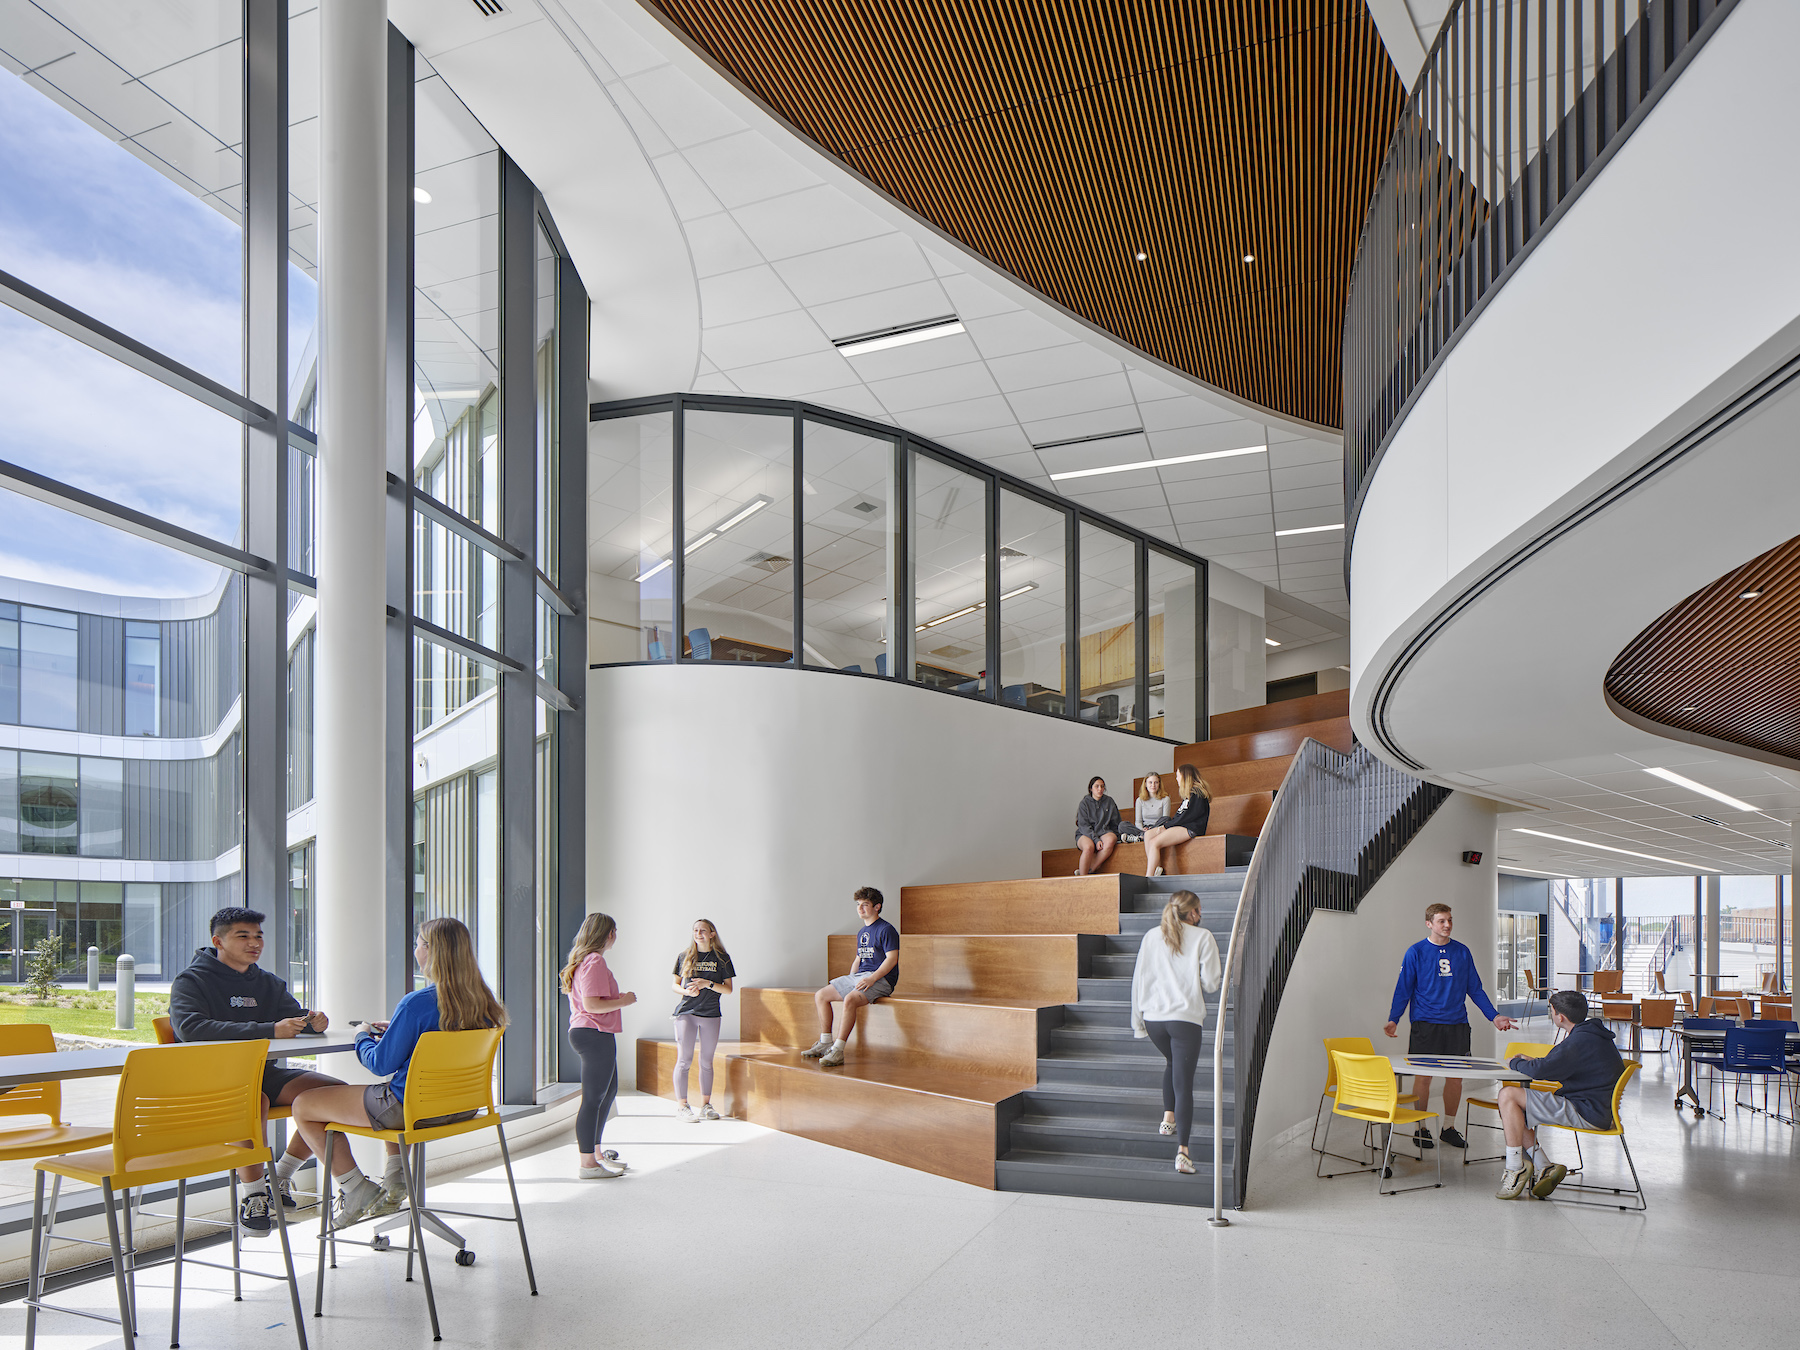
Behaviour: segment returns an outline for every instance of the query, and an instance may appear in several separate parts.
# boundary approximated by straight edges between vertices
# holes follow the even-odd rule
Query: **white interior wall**
[[[1208,571],[1209,611],[1208,655],[1209,659],[1209,715],[1213,715],[1262,704],[1266,701],[1266,657],[1265,586],[1241,574],[1213,562]]]
[[[1468,946],[1491,998],[1496,963],[1497,885],[1494,857],[1497,808],[1488,800],[1459,792],[1450,797],[1351,914],[1318,910],[1311,918],[1287,982],[1271,1039],[1258,1107],[1252,1157],[1251,1182],[1274,1149],[1298,1132],[1310,1131],[1326,1072],[1323,1037],[1364,1035],[1374,1041],[1377,1053],[1404,1053],[1409,1026],[1403,1018],[1395,1041],[1385,1040],[1383,1031],[1404,950],[1425,935],[1424,908],[1435,901],[1451,905],[1455,920],[1454,937]],[[1471,1003],[1472,1052],[1480,1056],[1496,1050],[1496,1034]],[[1467,849],[1483,853],[1481,865],[1465,865],[1459,857]]]
[[[1111,731],[966,700],[922,688],[819,672],[686,665],[617,667],[588,673],[588,904],[615,916],[621,932],[610,962],[623,987],[642,1000],[625,1011],[620,1059],[627,1082],[633,1077],[635,1039],[670,1036],[671,967],[696,917],[714,921],[745,985],[816,988],[826,977],[826,936],[856,928],[852,891],[867,883],[884,891],[888,919],[898,922],[903,884],[1037,877],[1042,849],[1072,844],[1074,813],[1088,777],[1103,774],[1116,799],[1129,795],[1132,777],[1167,765],[1166,747]],[[726,998],[724,1038],[738,1034],[737,998]]]

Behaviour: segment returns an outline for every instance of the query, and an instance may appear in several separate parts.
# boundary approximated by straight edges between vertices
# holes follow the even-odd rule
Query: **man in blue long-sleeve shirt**
[[[1484,990],[1470,949],[1451,938],[1453,919],[1450,906],[1435,902],[1424,911],[1428,935],[1405,952],[1384,1034],[1395,1038],[1400,1016],[1410,1008],[1409,1055],[1469,1056],[1472,1031],[1466,1013],[1466,1001],[1470,998],[1499,1031],[1509,1031],[1515,1026],[1511,1018],[1498,1014]],[[1462,1079],[1446,1077],[1443,1092],[1445,1126],[1438,1137],[1451,1147],[1466,1148],[1466,1141],[1453,1124],[1461,1099]],[[1432,1078],[1416,1077],[1416,1109],[1428,1110]],[[1421,1122],[1414,1137],[1420,1147],[1433,1147],[1429,1129]]]

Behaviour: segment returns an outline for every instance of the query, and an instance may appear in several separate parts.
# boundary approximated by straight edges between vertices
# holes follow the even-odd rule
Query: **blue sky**
[[[123,149],[14,75],[0,73],[0,267],[235,389],[241,380],[241,230],[235,222]],[[229,543],[239,538],[242,494],[241,433],[236,423],[12,311],[0,307],[0,370],[5,370],[7,417],[0,424],[0,456]],[[218,570],[182,555],[8,494],[0,497],[0,574],[128,595],[193,595],[211,589]],[[312,283],[300,275],[293,326],[303,338],[316,312]]]

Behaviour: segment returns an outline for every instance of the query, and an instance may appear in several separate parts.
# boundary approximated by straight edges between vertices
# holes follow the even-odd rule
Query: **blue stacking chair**
[[[1023,707],[1027,706],[1025,688],[1023,684],[1003,686],[1002,701],[1015,706]]]
[[[861,664],[851,664],[842,668],[843,671],[849,673],[864,673]]]
[[[876,673],[880,676],[885,677],[888,673],[888,661],[887,654],[878,654],[875,661]]]
[[[1760,1027],[1733,1027],[1726,1031],[1723,1064],[1724,1071],[1734,1075],[1740,1089],[1744,1076],[1761,1077],[1766,1085],[1763,1111],[1767,1113],[1767,1091],[1769,1078],[1778,1078],[1775,1116],[1780,1119],[1788,1119],[1779,1115],[1779,1088],[1786,1080],[1788,1072],[1785,1057],[1786,1025]],[[1734,1105],[1749,1105],[1753,1111],[1759,1110],[1753,1104],[1738,1101],[1734,1095]]]
[[[690,654],[692,660],[708,660],[712,659],[710,634],[706,628],[698,628],[689,632]]]
[[[1712,1114],[1723,1120],[1722,1114],[1711,1111],[1711,1098],[1713,1087],[1724,1064],[1722,1054],[1700,1053],[1696,1047],[1690,1047],[1689,1054],[1690,1062],[1697,1068],[1704,1066],[1709,1072],[1707,1114]],[[1683,1028],[1690,1031],[1728,1031],[1736,1026],[1735,1020],[1725,1018],[1713,1018],[1691,1017],[1682,1019]]]
[[[664,644],[658,641],[653,641],[648,644],[649,661],[662,661],[667,659]]]

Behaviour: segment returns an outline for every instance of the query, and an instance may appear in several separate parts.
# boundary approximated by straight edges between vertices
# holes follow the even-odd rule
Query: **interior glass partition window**
[[[883,676],[890,674],[889,655],[894,629],[898,552],[895,481],[897,442],[810,420],[804,422],[802,507],[804,523],[803,622],[805,665]]]
[[[1148,733],[1185,743],[1198,740],[1200,700],[1203,682],[1199,648],[1202,581],[1199,567],[1153,548],[1148,549],[1148,616],[1149,684]]]
[[[319,13],[316,4],[294,5],[288,25],[289,61],[287,146],[288,150],[287,214],[288,218],[287,335],[289,418],[310,431],[318,426],[318,198],[320,158],[319,119]],[[300,567],[308,575],[316,575],[315,567]]]
[[[606,419],[590,424],[588,436],[589,659],[596,663],[673,660],[677,644],[674,624],[673,511],[673,413],[662,412]]]
[[[684,422],[684,588],[681,615],[685,656],[694,660],[786,663],[793,659],[793,418],[785,416],[688,410]]]
[[[923,453],[914,453],[911,466],[910,545],[912,552],[912,621],[913,681],[968,696],[986,692],[986,530],[988,481]]]
[[[537,556],[539,568],[553,584],[559,580],[559,403],[557,311],[558,256],[540,220],[535,224],[534,295],[535,327],[535,418],[537,457],[536,490]]]
[[[1136,541],[1083,520],[1080,525],[1079,578],[1080,690],[1082,720],[1134,730],[1137,716],[1137,637],[1138,609],[1135,575]]]
[[[1000,497],[1000,582],[1001,700],[1006,703],[1058,715],[1065,713],[1066,635],[1066,512],[1003,488]]]

